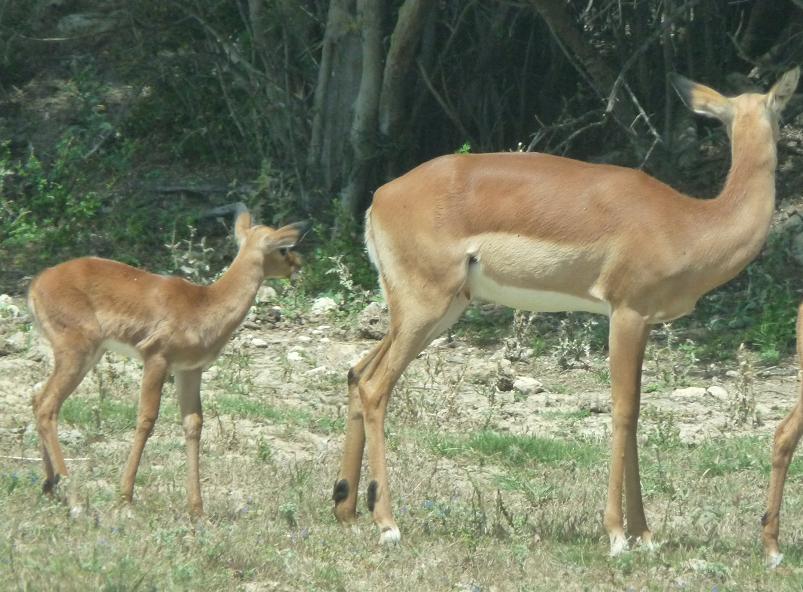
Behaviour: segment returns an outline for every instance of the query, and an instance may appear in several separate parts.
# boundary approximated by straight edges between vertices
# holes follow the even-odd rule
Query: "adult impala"
[[[746,94],[728,99],[712,89],[677,76],[672,82],[691,110],[722,120],[732,141],[732,166],[724,187],[717,199],[693,200],[638,170],[582,162],[544,154],[509,153],[444,156],[428,162],[378,189],[366,217],[366,244],[390,307],[390,326],[386,337],[349,372],[349,408],[343,459],[333,495],[336,516],[342,523],[354,522],[363,449],[366,445],[370,475],[366,501],[385,543],[398,541],[401,535],[392,515],[385,456],[384,423],[390,392],[407,365],[434,337],[453,324],[474,297],[532,311],[586,311],[610,315],[609,347],[613,405],[612,455],[604,524],[610,537],[611,555],[626,549],[628,535],[649,544],[651,538],[642,504],[636,439],[642,362],[649,326],[688,314],[702,295],[735,276],[754,258],[765,242],[774,208],[778,116],[797,86],[799,69],[788,71],[767,94]],[[622,512],[623,486],[627,504],[627,531]]]
[[[780,511],[783,493],[784,484],[794,451],[803,435],[803,384],[800,388],[800,397],[796,404],[788,415],[779,425],[775,433],[772,457],[772,468],[770,480],[767,512],[762,516],[763,532],[763,541],[768,563],[773,567],[779,565],[783,557],[780,551],[778,543]],[[798,309],[797,326],[797,348],[800,367],[803,368],[803,303]]]
[[[135,477],[144,447],[158,415],[163,384],[169,372],[174,374],[185,436],[188,467],[188,499],[191,512],[196,515],[202,514],[198,459],[202,419],[200,386],[202,370],[214,361],[251,306],[260,285],[266,277],[288,277],[298,270],[301,258],[289,250],[298,240],[303,225],[292,224],[277,230],[253,224],[249,212],[240,212],[235,223],[235,234],[240,249],[232,264],[219,280],[208,286],[199,286],[180,278],[155,275],[115,261],[91,257],[75,259],[45,270],[32,281],[28,297],[29,307],[36,325],[52,347],[54,358],[53,370],[43,390],[34,398],[33,405],[46,474],[43,490],[49,493],[67,471],[57,434],[57,419],[62,404],[106,350],[114,350],[141,359],[144,365],[138,415],[133,445],[121,480],[122,498],[131,502]]]

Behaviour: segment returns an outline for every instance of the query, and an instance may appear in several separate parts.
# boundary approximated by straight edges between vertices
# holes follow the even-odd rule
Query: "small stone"
[[[449,339],[446,335],[435,339],[430,343],[430,347],[435,348],[443,347],[449,344]]]
[[[511,390],[509,391],[501,391],[497,393],[495,398],[497,402],[504,405],[511,404],[515,402],[515,393]]]
[[[301,355],[298,351],[289,351],[287,354],[286,359],[290,362],[298,362],[303,360],[302,356]]]
[[[523,395],[527,396],[538,393],[543,392],[544,390],[542,383],[534,378],[526,376],[518,376],[513,382],[513,389]]]
[[[729,370],[725,372],[725,376],[731,378],[737,378],[739,377],[739,373],[737,371],[733,370]]]
[[[251,345],[254,347],[259,348],[265,348],[269,345],[267,341],[263,339],[258,337],[254,337],[251,341]]]
[[[689,398],[702,398],[706,393],[706,389],[701,387],[687,387],[683,388],[675,389],[672,394],[674,397]]]
[[[721,386],[717,385],[712,385],[706,390],[707,394],[714,397],[719,400],[724,401],[728,399],[728,393],[726,389]]]
[[[257,293],[256,300],[257,303],[262,303],[274,301],[277,299],[277,293],[275,289],[270,286],[265,285],[260,287]]]
[[[358,332],[361,337],[373,339],[381,339],[387,332],[389,324],[389,316],[387,306],[377,302],[371,302],[361,311],[358,317]]]
[[[330,297],[325,296],[315,299],[313,302],[310,309],[310,314],[314,316],[318,316],[327,314],[338,308],[338,305],[336,301]]]
[[[28,339],[26,334],[21,331],[18,331],[5,338],[6,349],[11,352],[21,352],[28,348]]]

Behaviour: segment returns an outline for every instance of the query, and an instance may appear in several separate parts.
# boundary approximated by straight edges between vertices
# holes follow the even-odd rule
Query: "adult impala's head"
[[[282,278],[293,277],[300,269],[303,260],[299,254],[291,250],[301,238],[308,225],[304,222],[293,223],[278,229],[274,229],[263,225],[253,225],[250,213],[244,211],[238,215],[235,225],[235,236],[241,251],[246,248],[250,248],[261,254],[263,270],[266,278]]]
[[[709,87],[689,80],[677,74],[672,74],[671,82],[686,105],[696,113],[719,119],[725,126],[729,137],[733,138],[735,131],[741,128],[754,133],[765,125],[772,135],[773,140],[777,142],[779,135],[779,120],[780,114],[792,96],[797,86],[800,72],[799,67],[795,67],[784,74],[766,94],[747,93],[734,97],[726,97]]]

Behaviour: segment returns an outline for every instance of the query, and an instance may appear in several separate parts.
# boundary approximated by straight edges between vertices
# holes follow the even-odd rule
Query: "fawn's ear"
[[[733,107],[729,99],[710,87],[694,82],[680,75],[672,73],[669,80],[687,107],[696,113],[718,119],[724,123],[728,123],[733,118]]]
[[[287,249],[294,247],[301,239],[309,226],[309,222],[296,222],[285,226],[274,231],[264,238],[264,248],[268,250]]]
[[[235,226],[235,238],[238,245],[242,245],[247,235],[247,231],[252,227],[252,217],[248,211],[244,211],[239,213],[236,219]]]
[[[779,114],[784,108],[793,95],[798,84],[800,72],[799,66],[784,73],[781,77],[772,87],[768,93],[768,105]]]

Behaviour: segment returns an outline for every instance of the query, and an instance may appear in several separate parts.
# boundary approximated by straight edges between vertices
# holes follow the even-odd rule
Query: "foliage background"
[[[729,93],[766,88],[780,73],[803,58],[803,11],[799,2],[702,1],[426,0],[247,0],[227,1],[0,0],[0,289],[19,293],[42,266],[85,253],[107,256],[159,271],[177,272],[170,249],[195,236],[211,237],[212,269],[219,269],[232,253],[225,224],[204,214],[217,206],[243,200],[268,224],[307,216],[317,223],[306,247],[311,262],[302,287],[308,294],[337,289],[337,276],[326,272],[336,256],[359,286],[373,289],[375,278],[362,252],[361,218],[375,188],[432,156],[455,151],[539,150],[590,160],[640,167],[684,190],[705,196],[715,194],[728,166],[727,141],[718,126],[688,114],[668,86],[667,73],[676,71]],[[799,294],[799,266],[781,239],[763,265],[720,297],[705,302],[707,319],[730,313],[735,291],[748,298],[735,323],[751,327],[735,336],[772,351],[788,349],[793,333],[791,315]],[[794,201],[800,166],[781,167],[779,189],[783,207]],[[798,142],[781,142],[782,157],[798,157]],[[803,106],[795,101],[786,117],[793,122]]]

